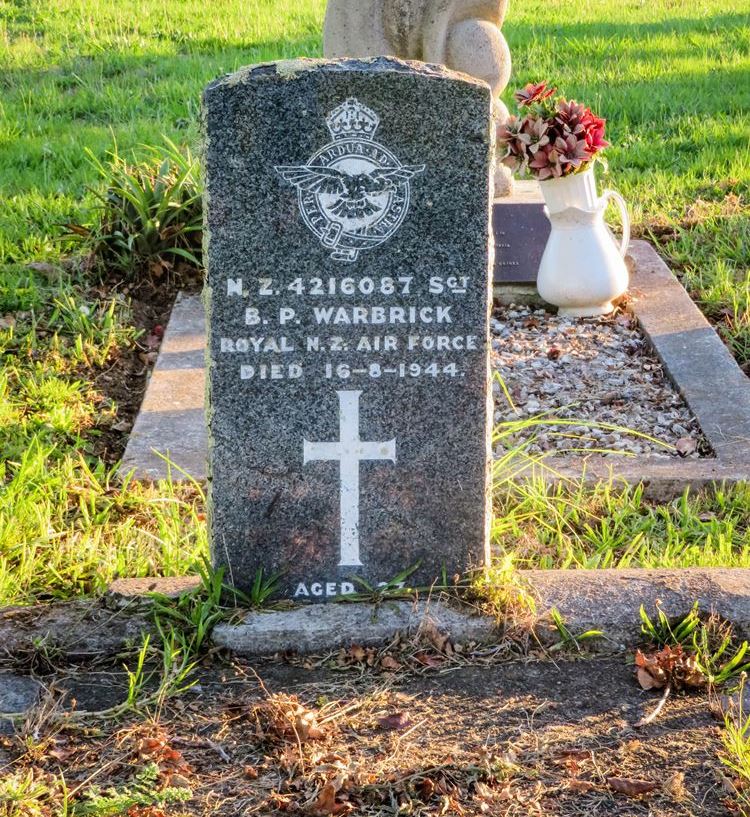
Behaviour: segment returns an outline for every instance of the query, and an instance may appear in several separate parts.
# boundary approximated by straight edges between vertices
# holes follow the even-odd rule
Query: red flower
[[[556,91],[556,88],[548,88],[546,82],[542,82],[537,84],[529,83],[522,89],[516,92],[514,96],[520,107],[528,106],[534,103],[539,103],[553,95]]]
[[[584,129],[586,143],[588,151],[592,155],[609,146],[610,143],[604,139],[605,127],[606,119],[595,116],[588,108],[582,121]]]

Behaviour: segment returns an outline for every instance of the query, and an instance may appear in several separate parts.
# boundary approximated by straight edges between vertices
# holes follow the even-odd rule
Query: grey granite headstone
[[[379,58],[366,61],[294,61],[250,67],[209,84],[204,94],[208,345],[209,503],[212,557],[236,586],[247,590],[261,568],[266,576],[283,570],[278,596],[321,602],[359,589],[354,575],[375,586],[420,563],[409,584],[424,584],[483,565],[487,558],[489,521],[489,457],[491,426],[489,379],[491,101],[488,85],[440,68]]]

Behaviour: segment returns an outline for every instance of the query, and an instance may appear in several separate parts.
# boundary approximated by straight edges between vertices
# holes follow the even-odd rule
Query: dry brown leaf
[[[679,439],[675,445],[676,450],[680,456],[685,457],[695,452],[697,448],[697,441],[691,437],[684,437]]]
[[[419,651],[413,656],[416,661],[426,667],[435,668],[443,666],[445,660],[442,656],[438,656],[424,651]]]
[[[167,814],[162,809],[152,805],[143,806],[137,805],[132,805],[127,812],[128,817],[167,817]]]
[[[676,772],[664,783],[664,790],[676,800],[681,800],[686,798],[688,794],[685,785],[685,772]]]
[[[435,784],[433,780],[427,777],[421,780],[419,784],[420,797],[426,804],[431,798],[435,791]]]
[[[490,799],[494,796],[493,790],[486,784],[480,781],[474,782],[474,794],[475,798],[479,798]]]
[[[637,649],[635,656],[635,663],[637,670],[637,678],[642,688],[647,689],[662,689],[672,681],[676,687],[685,686],[695,688],[707,685],[707,680],[695,656],[684,652],[681,644],[674,647],[668,645],[658,651],[646,654]]]
[[[390,671],[397,671],[401,669],[402,665],[395,659],[392,656],[386,655],[380,660],[380,665],[383,670]]]
[[[577,778],[572,778],[567,781],[567,788],[573,791],[584,793],[598,789],[598,785],[590,781],[584,780]]]
[[[662,688],[666,683],[666,678],[662,679],[658,679],[652,674],[641,666],[637,671],[637,679],[641,687],[645,690],[649,690],[655,688]]]
[[[384,717],[378,718],[378,723],[381,728],[385,730],[389,730],[402,731],[411,725],[411,721],[408,715],[403,712],[398,712]]]
[[[349,657],[356,662],[363,662],[366,657],[366,651],[362,646],[358,645],[352,645],[348,652]]]
[[[422,635],[430,641],[430,642],[438,651],[447,655],[451,655],[454,651],[449,635],[440,631],[433,621],[428,619],[424,623],[421,630]]]
[[[256,767],[250,765],[246,765],[244,769],[244,776],[249,779],[258,779],[259,773]]]
[[[608,777],[605,782],[612,790],[630,797],[636,797],[653,791],[658,788],[658,784],[648,781],[628,778]]]
[[[306,807],[305,811],[313,817],[329,817],[333,815],[347,814],[353,810],[353,805],[348,802],[336,802],[337,789],[334,782],[330,781],[323,787],[314,801]]]

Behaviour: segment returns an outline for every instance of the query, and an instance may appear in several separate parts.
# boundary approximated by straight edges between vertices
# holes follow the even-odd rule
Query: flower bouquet
[[[510,117],[498,130],[498,146],[506,150],[501,162],[522,176],[528,173],[540,181],[559,178],[585,171],[595,160],[603,158],[598,154],[610,144],[604,139],[605,119],[598,117],[587,107],[575,101],[560,97],[553,99],[556,89],[543,82],[536,84],[530,83],[514,94],[523,115]]]

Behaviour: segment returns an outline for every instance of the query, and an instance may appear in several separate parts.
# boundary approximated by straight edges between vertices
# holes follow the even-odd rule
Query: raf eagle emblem
[[[307,226],[331,252],[332,259],[344,261],[355,261],[362,250],[370,249],[381,244],[393,235],[401,225],[409,208],[411,178],[425,170],[425,165],[402,165],[391,152],[373,140],[380,120],[375,113],[354,99],[349,99],[329,114],[326,121],[334,141],[318,151],[304,166],[275,166],[276,170],[285,181],[297,188],[300,213]]]

